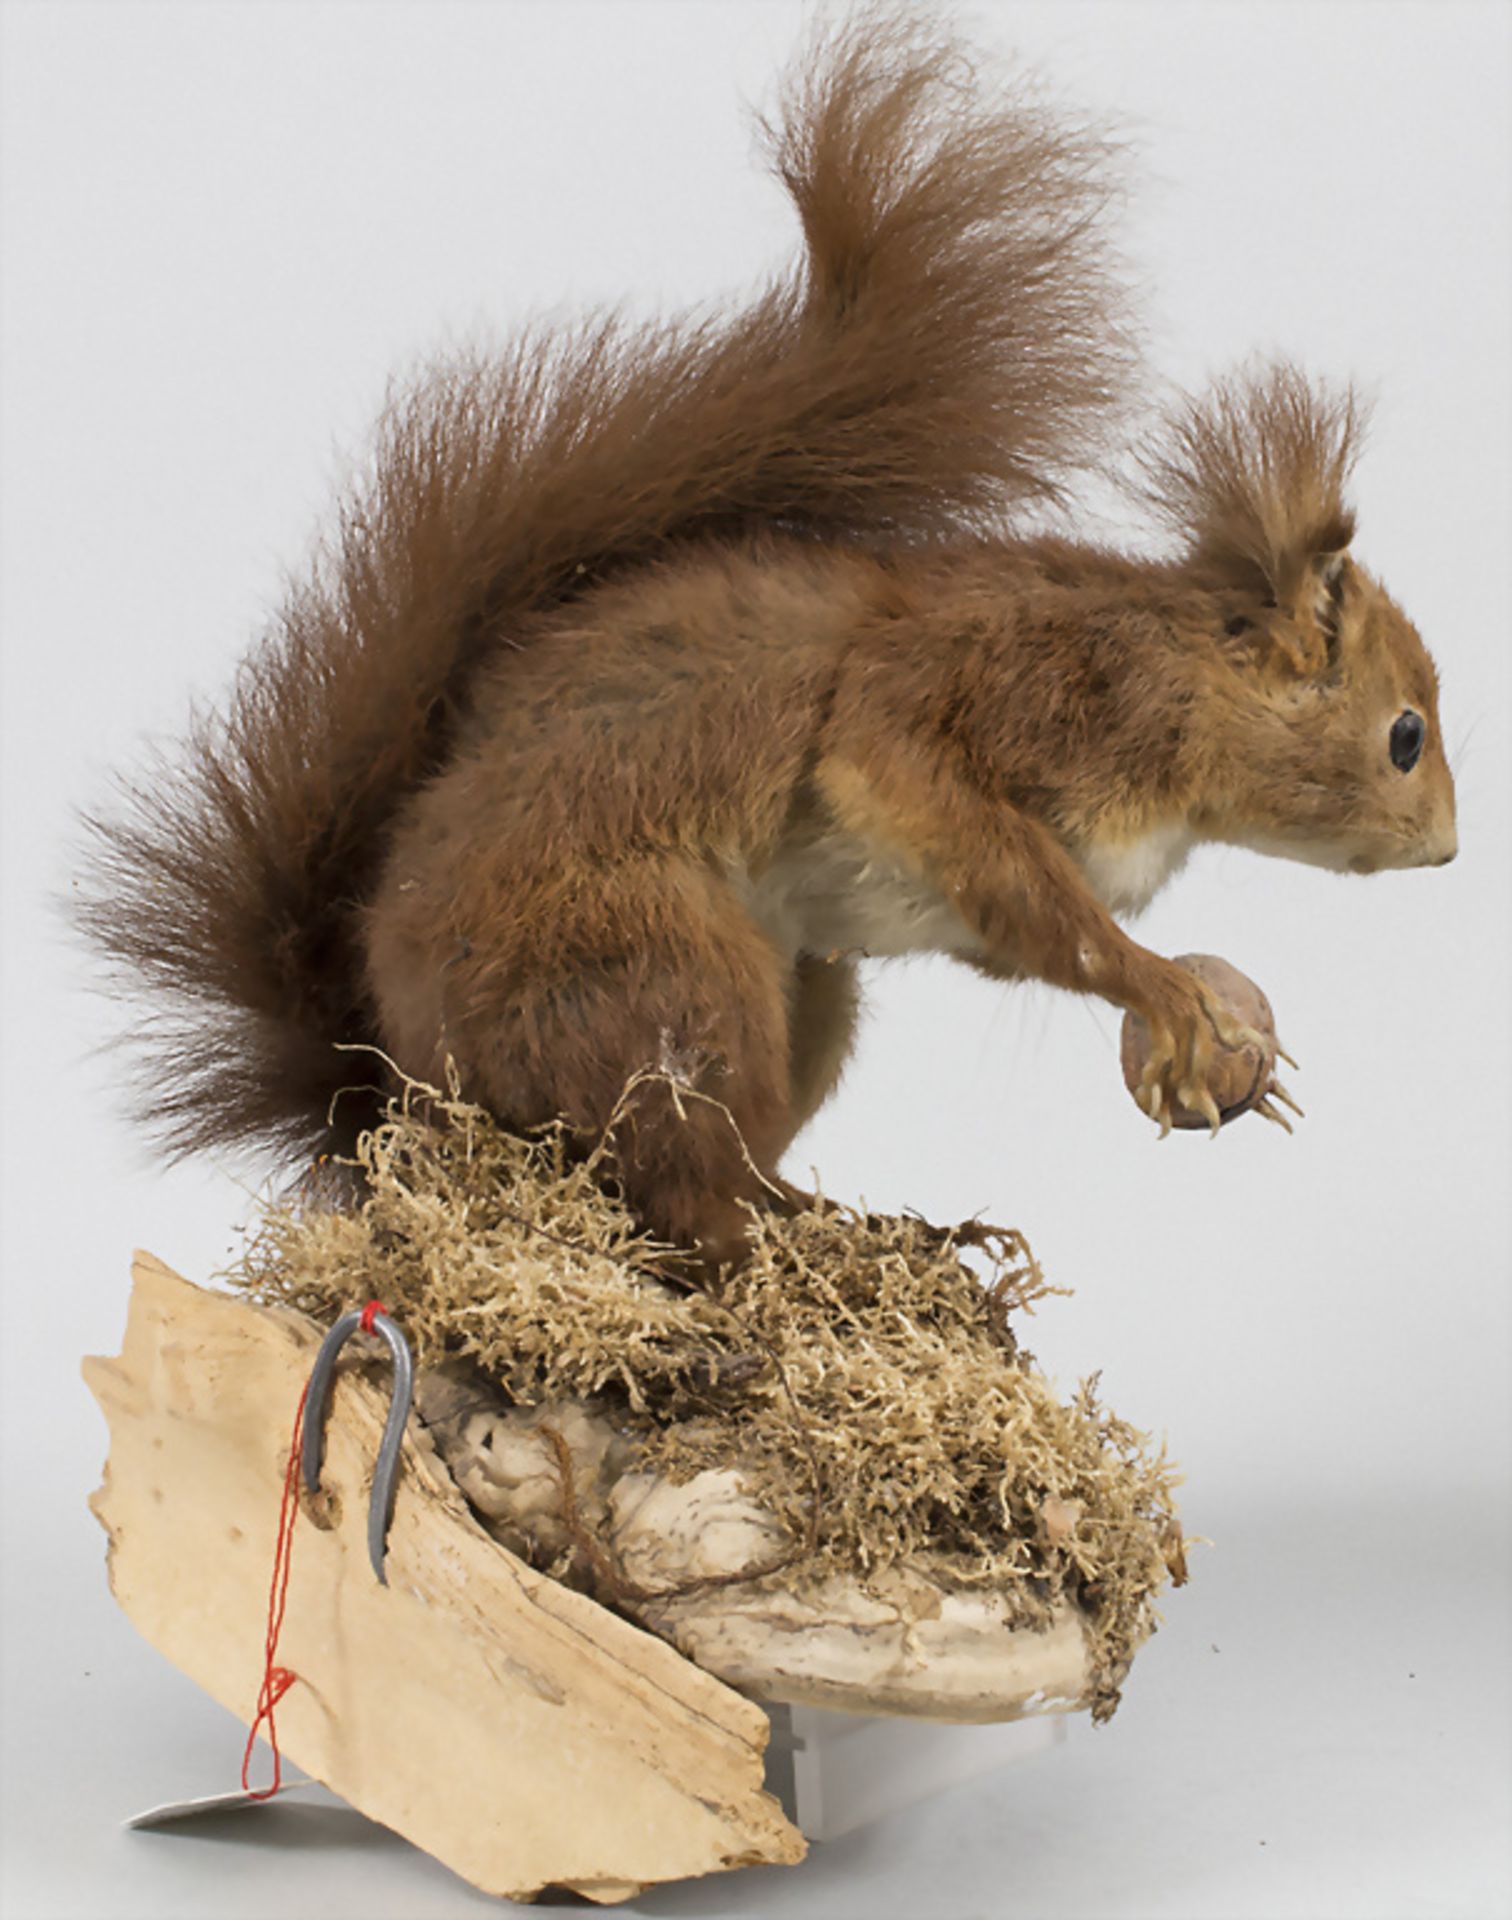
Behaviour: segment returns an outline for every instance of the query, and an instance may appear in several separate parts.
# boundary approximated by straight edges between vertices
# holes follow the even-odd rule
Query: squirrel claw
[[[1275,1048],[1276,1056],[1295,1071],[1301,1071],[1300,1065],[1286,1049],[1277,1042]]]
[[[1135,1096],[1139,1105],[1160,1128],[1160,1138],[1164,1139],[1171,1130],[1171,1110],[1166,1096],[1165,1075],[1171,1058],[1169,1048],[1159,1047],[1152,1056],[1145,1070]]]
[[[1222,1124],[1222,1115],[1215,1099],[1207,1088],[1197,1082],[1179,1087],[1177,1096],[1180,1104],[1190,1111],[1201,1114],[1208,1124],[1210,1137],[1217,1138]]]
[[[1256,1103],[1252,1110],[1267,1120],[1282,1127],[1290,1135],[1294,1133],[1292,1125],[1280,1111],[1272,1105],[1268,1094]]]
[[[1265,1096],[1266,1100],[1272,1098],[1280,1101],[1299,1117],[1305,1117],[1305,1112],[1279,1081],[1272,1077]]]
[[[1171,1130],[1171,1120],[1162,1085],[1158,1076],[1147,1074],[1136,1095],[1137,1102],[1149,1117],[1157,1123],[1160,1129],[1159,1138],[1164,1139]]]

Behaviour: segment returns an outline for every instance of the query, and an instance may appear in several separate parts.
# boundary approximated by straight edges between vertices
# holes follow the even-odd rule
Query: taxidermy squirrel
[[[1357,873],[1453,859],[1456,822],[1431,660],[1411,623],[1349,552],[1354,520],[1343,496],[1363,424],[1354,398],[1271,363],[1172,408],[1144,452],[1139,488],[1180,543],[1174,558],[1146,559],[1033,531],[1082,473],[1109,473],[1138,364],[1103,221],[1113,194],[1113,145],[1012,85],[992,98],[938,22],[884,11],[818,34],[764,135],[806,243],[794,272],[726,319],[634,327],[611,318],[436,366],[388,405],[365,476],[239,681],[225,716],[198,723],[179,766],[101,822],[83,919],[98,944],[161,995],[150,1047],[149,1111],[174,1149],[259,1141],[300,1155],[341,1150],[379,1113],[378,1057],[438,1085],[453,1061],[463,1092],[517,1128],[562,1117],[587,1141],[611,1127],[618,1179],[644,1224],[713,1264],[741,1253],[749,1203],[780,1190],[779,1157],[840,1076],[857,1014],[856,955],[942,950],[997,979],[1034,977],[1141,1014],[1155,1040],[1139,1097],[1157,1121],[1179,1100],[1218,1121],[1206,1080],[1219,1053],[1252,1038],[1193,975],[1121,930],[1200,842],[1218,840]]]

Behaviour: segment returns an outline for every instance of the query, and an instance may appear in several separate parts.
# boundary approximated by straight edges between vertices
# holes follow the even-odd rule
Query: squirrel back
[[[362,917],[397,808],[442,767],[480,667],[531,629],[530,617],[684,544],[767,526],[810,540],[913,545],[1003,523],[1023,508],[1060,501],[1074,472],[1099,464],[1136,366],[1101,221],[1114,189],[1113,147],[1100,132],[1050,112],[1022,86],[984,102],[967,55],[936,23],[884,12],[820,33],[791,72],[764,146],[802,221],[804,251],[794,269],[732,315],[636,327],[610,316],[564,331],[530,330],[499,355],[449,358],[389,398],[364,472],[238,679],[224,713],[197,720],[177,760],[125,790],[117,811],[90,819],[92,855],[77,918],[111,963],[153,999],[149,1023],[134,1030],[144,1113],[171,1151],[261,1143],[293,1155],[346,1147],[375,1111],[343,1046],[373,1041],[359,948]]]

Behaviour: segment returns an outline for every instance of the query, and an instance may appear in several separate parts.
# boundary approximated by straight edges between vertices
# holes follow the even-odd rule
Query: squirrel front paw
[[[1122,1050],[1125,1081],[1140,1107],[1160,1125],[1162,1138],[1173,1128],[1207,1128],[1214,1136],[1224,1123],[1251,1109],[1291,1131],[1281,1105],[1300,1115],[1302,1110],[1274,1075],[1277,1059],[1291,1059],[1278,1044],[1269,1002],[1254,983],[1216,956],[1189,955],[1164,963],[1141,996],[1146,1006],[1125,1016]]]

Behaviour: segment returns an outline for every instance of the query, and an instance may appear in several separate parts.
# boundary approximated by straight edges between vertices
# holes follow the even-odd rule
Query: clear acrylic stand
[[[767,1703],[772,1732],[767,1754],[767,1785],[791,1819],[811,1841],[831,1839],[885,1817],[951,1786],[1060,1744],[1068,1737],[1064,1714],[1042,1714],[1015,1721],[985,1725],[959,1725],[904,1718],[856,1715],[808,1706]]]

